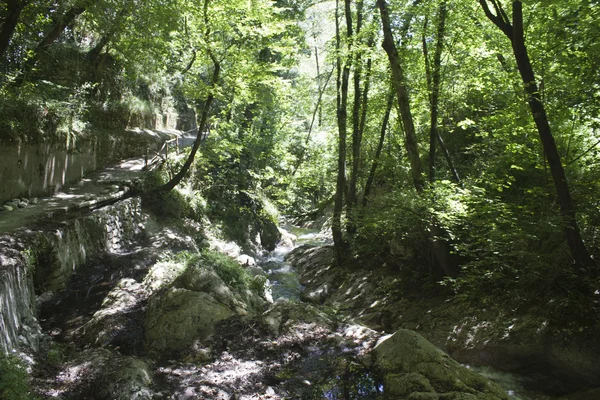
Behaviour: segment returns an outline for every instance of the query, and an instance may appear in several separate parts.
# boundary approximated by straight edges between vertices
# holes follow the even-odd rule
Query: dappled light
[[[411,399],[450,400],[579,400],[600,398],[600,214],[600,82],[599,9],[595,1],[401,0],[96,0],[43,1],[9,0],[0,5],[0,400],[140,400],[245,399],[352,400]]]

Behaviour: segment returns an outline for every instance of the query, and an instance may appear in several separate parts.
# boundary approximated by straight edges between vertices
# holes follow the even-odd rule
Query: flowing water
[[[301,375],[306,376],[307,371],[312,371],[315,380],[310,389],[302,390],[302,399],[326,399],[331,400],[362,399],[376,399],[381,398],[384,388],[379,379],[370,371],[358,363],[352,356],[337,353],[333,350],[322,354],[318,354],[305,360],[298,368],[302,371]],[[267,256],[259,262],[259,266],[264,269],[271,283],[274,302],[281,299],[292,301],[299,301],[301,293],[304,288],[299,281],[299,273],[284,259],[290,252],[301,245],[319,246],[333,243],[331,237],[324,233],[314,229],[308,229],[293,227],[286,228],[297,237],[296,241],[293,245],[289,243],[279,246]],[[511,399],[518,400],[547,400],[552,398],[536,390],[529,390],[538,386],[530,378],[519,375],[500,371],[490,367],[475,367],[466,365],[466,367],[486,377],[495,382],[504,389]]]

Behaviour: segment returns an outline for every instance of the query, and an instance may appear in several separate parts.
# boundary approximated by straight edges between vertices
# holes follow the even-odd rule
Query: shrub
[[[24,365],[18,358],[12,355],[5,355],[0,353],[0,399],[7,400],[32,400],[36,398],[30,393],[29,377]]]

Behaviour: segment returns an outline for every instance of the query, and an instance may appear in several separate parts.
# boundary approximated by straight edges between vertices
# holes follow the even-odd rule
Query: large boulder
[[[124,278],[110,291],[104,300],[101,307],[82,328],[82,336],[86,342],[95,346],[112,346],[121,348],[123,352],[133,353],[143,348],[143,329],[141,303],[146,298],[143,286],[130,278]]]
[[[153,385],[153,375],[148,364],[144,360],[133,357],[125,357],[116,352],[103,348],[97,349],[86,349],[67,365],[65,370],[61,375],[61,381],[70,388],[77,398],[92,398],[100,400],[151,400],[155,393],[150,389]]]
[[[218,301],[208,293],[172,287],[151,299],[146,313],[145,326],[145,344],[150,350],[162,352],[169,351],[180,351],[191,345],[196,340],[204,340],[213,333],[215,323],[235,315],[232,310]]]
[[[501,390],[498,386],[486,378],[462,366],[420,335],[413,331],[401,329],[389,337],[382,339],[373,352],[376,369],[380,372],[384,379],[385,392],[389,398],[408,399],[484,400],[493,400],[508,399],[508,395]]]

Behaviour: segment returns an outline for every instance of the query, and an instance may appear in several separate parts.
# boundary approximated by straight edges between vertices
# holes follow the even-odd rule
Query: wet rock
[[[18,203],[18,208],[26,208],[28,205],[28,203],[22,201]]]
[[[260,240],[262,247],[269,251],[274,250],[277,244],[281,237],[281,234],[277,225],[273,221],[269,220],[265,220],[261,222],[259,229]]]
[[[476,400],[491,400],[508,399],[507,395],[498,387],[486,378],[471,371],[459,364],[420,335],[413,331],[401,329],[391,336],[381,340],[374,350],[375,367],[383,375],[386,393],[393,398],[419,399]]]
[[[2,207],[3,211],[8,212],[10,212],[14,210],[14,207],[10,205],[5,205]]]
[[[291,248],[294,246],[297,239],[296,235],[293,234],[284,229],[279,229],[281,235],[281,239],[279,241],[279,245],[283,247],[286,247]]]
[[[146,313],[145,324],[145,343],[147,348],[160,352],[179,351],[189,346],[196,340],[204,340],[214,332],[214,324],[233,315],[233,311],[217,301],[207,293],[177,288],[172,288],[151,299]]]
[[[32,198],[31,200],[30,198],[30,203],[34,205],[39,203],[39,202],[38,198]]]
[[[277,301],[261,318],[261,322],[266,326],[268,331],[274,336],[277,336],[291,327],[298,323],[306,323],[324,327],[328,330],[334,330],[336,325],[332,318],[322,311],[315,307],[309,304],[285,301]]]

